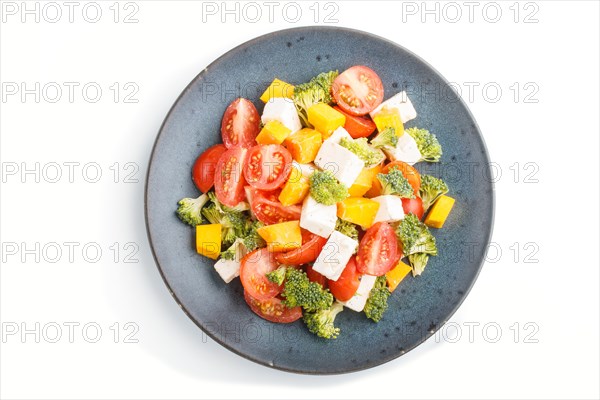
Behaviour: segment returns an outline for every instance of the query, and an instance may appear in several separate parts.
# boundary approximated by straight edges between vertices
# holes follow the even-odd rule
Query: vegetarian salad
[[[261,116],[250,100],[238,98],[226,108],[221,125],[222,143],[209,148],[198,157],[192,168],[192,179],[202,194],[197,198],[183,198],[176,212],[182,221],[196,228],[196,252],[217,261],[213,267],[226,284],[239,276],[244,289],[244,298],[251,310],[267,321],[289,323],[302,318],[310,332],[327,339],[337,338],[341,330],[335,324],[336,315],[346,308],[363,314],[376,323],[384,317],[389,297],[410,272],[415,278],[424,272],[430,256],[437,256],[436,241],[429,228],[441,229],[454,204],[445,182],[433,176],[422,175],[412,165],[421,162],[439,162],[443,151],[435,135],[427,130],[414,127],[405,129],[404,124],[418,116],[405,91],[384,100],[383,84],[376,72],[365,66],[353,66],[340,74],[336,71],[324,72],[305,83],[294,86],[276,78],[260,98],[266,104]]]

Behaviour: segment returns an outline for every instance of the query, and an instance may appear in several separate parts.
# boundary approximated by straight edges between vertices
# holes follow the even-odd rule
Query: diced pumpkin
[[[265,91],[260,98],[265,104],[272,98],[282,97],[285,98],[293,98],[294,86],[290,84],[280,80],[276,78]]]
[[[359,225],[364,229],[368,229],[372,225],[380,205],[378,202],[368,199],[360,197],[350,197],[337,204],[337,216],[343,220]]]
[[[364,195],[371,189],[373,182],[374,177],[381,171],[383,165],[378,165],[371,168],[364,168],[348,191],[351,197],[360,197]]]
[[[389,271],[385,275],[387,280],[388,286],[390,291],[393,292],[399,284],[409,273],[412,269],[410,266],[401,261],[399,261],[396,267]]]
[[[307,112],[309,123],[314,126],[314,128],[323,134],[323,138],[326,139],[338,128],[344,126],[346,119],[344,115],[327,104],[323,103],[317,103],[309,108]]]
[[[294,160],[302,164],[313,162],[322,144],[322,134],[314,129],[305,128],[287,137],[284,143],[285,147],[289,150]]]
[[[390,127],[394,128],[397,135],[400,136],[404,134],[404,127],[399,113],[396,108],[389,109],[385,106],[381,111],[377,113],[373,119],[376,125],[379,132],[381,132],[385,129]]]
[[[272,252],[283,252],[301,247],[302,241],[301,231],[299,221],[290,221],[266,226],[257,229],[258,234],[267,242],[267,248]]]
[[[382,187],[381,183],[377,177],[377,174],[375,174],[372,179],[371,185],[370,189],[366,192],[365,197],[370,198],[376,197],[382,195]]]
[[[434,228],[442,228],[456,200],[448,196],[444,195],[437,199],[437,200],[431,208],[427,216],[423,222],[428,226]]]
[[[276,120],[272,120],[267,122],[256,138],[257,143],[265,145],[270,144],[281,144],[288,137],[291,132],[291,130],[285,126],[280,122]]]
[[[221,224],[208,224],[204,225],[196,225],[196,249],[198,253],[212,259],[216,259],[219,257],[221,250]]]
[[[290,206],[302,202],[309,192],[310,186],[308,177],[304,176],[302,172],[296,165],[292,164],[292,168],[288,179],[279,196],[279,200],[283,206]]]

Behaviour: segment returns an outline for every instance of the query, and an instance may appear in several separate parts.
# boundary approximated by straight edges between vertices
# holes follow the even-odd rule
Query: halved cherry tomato
[[[290,166],[292,161],[292,157],[289,151],[285,147],[275,144],[268,145],[259,145],[252,147],[249,151],[248,158],[243,170],[245,179],[249,185],[258,189],[268,191],[276,189],[283,185],[291,172]]]
[[[312,266],[308,265],[306,269],[306,273],[308,278],[311,282],[315,282],[320,284],[323,288],[327,288],[327,278],[318,272],[313,269]]]
[[[192,169],[192,179],[197,188],[203,193],[207,193],[214,184],[215,170],[220,156],[226,151],[226,147],[222,144],[217,144],[204,151],[196,160]]]
[[[320,253],[327,240],[328,239],[309,233],[305,234],[303,231],[303,243],[301,247],[297,249],[284,253],[280,253],[276,255],[276,260],[282,264],[291,265],[300,265],[315,261]]]
[[[250,147],[256,144],[255,139],[259,132],[260,117],[253,103],[246,99],[242,98],[238,98],[231,103],[227,108],[222,119],[221,130],[224,145],[228,148],[237,146]]]
[[[378,276],[383,275],[394,267],[400,258],[400,252],[398,246],[398,242],[393,228],[387,222],[378,222],[368,229],[365,235],[360,242],[358,253],[356,258],[357,264],[357,268],[360,273]]]
[[[244,299],[253,312],[262,318],[271,322],[280,323],[290,323],[302,318],[302,311],[301,307],[287,308],[282,302],[282,300],[276,297],[261,301],[251,296],[247,290],[244,290]]]
[[[278,201],[279,190],[267,192],[256,189],[251,189],[250,191],[252,213],[255,215],[258,220],[268,225],[288,221],[299,220],[301,213],[301,206],[297,205],[285,207]]]
[[[365,66],[353,66],[345,71],[336,78],[332,85],[332,92],[336,102],[345,112],[355,116],[361,116],[370,112],[382,103],[384,95],[383,85],[378,75],[371,69]]]
[[[345,115],[346,119],[345,120],[344,129],[349,133],[352,138],[356,138],[367,137],[375,131],[376,127],[375,123],[369,118],[365,116],[365,117],[354,116],[345,112],[345,111],[338,106],[334,106],[334,109]]]
[[[220,156],[215,172],[215,192],[218,200],[227,206],[234,207],[245,198],[244,188],[245,182],[242,171],[243,165],[245,164],[247,153],[247,149],[238,146],[227,150]]]
[[[279,265],[275,262],[273,255],[265,248],[255,250],[247,255],[241,260],[240,275],[241,282],[245,290],[254,298],[261,301],[271,299],[281,292],[282,287],[268,280],[266,274],[278,268]]]
[[[387,174],[393,167],[398,167],[398,168],[409,182],[414,190],[414,194],[418,195],[419,190],[421,183],[421,178],[419,172],[412,166],[404,162],[400,161],[393,161],[384,166],[381,173]]]
[[[403,209],[405,214],[412,213],[420,220],[422,219],[424,212],[422,200],[419,196],[414,199],[402,198],[402,203]]]
[[[351,258],[337,281],[328,280],[328,286],[331,292],[338,301],[347,301],[355,295],[360,283],[359,277],[361,276],[357,269],[356,263],[356,259],[353,255]]]

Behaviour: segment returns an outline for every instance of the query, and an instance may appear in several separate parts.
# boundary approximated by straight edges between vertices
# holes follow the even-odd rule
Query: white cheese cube
[[[317,170],[317,168],[313,163],[303,164],[299,163],[295,161],[292,161],[292,165],[301,172],[303,176],[308,177],[315,171]]]
[[[373,118],[385,107],[389,109],[397,109],[400,115],[402,122],[405,123],[417,117],[417,113],[412,104],[405,91],[402,91],[389,99],[383,102],[369,114]]]
[[[376,276],[368,275],[362,275],[359,286],[355,294],[348,301],[344,302],[339,302],[346,307],[358,312],[363,311],[371,290],[374,286],[377,278]]]
[[[364,167],[364,162],[356,155],[347,149],[336,143],[325,141],[321,147],[315,159],[315,164],[323,170],[327,170],[331,171],[338,181],[348,187],[352,186]]]
[[[346,138],[352,140],[351,136],[343,127],[339,127],[332,133],[330,137],[325,140],[325,142],[329,142],[337,144],[339,144],[340,140],[345,137]]]
[[[219,259],[215,264],[214,268],[218,273],[223,280],[227,283],[231,282],[233,279],[239,276],[241,263],[240,261],[232,260]]]
[[[337,281],[347,264],[349,260],[352,256],[358,245],[358,241],[351,238],[337,231],[333,231],[333,232],[324,246],[313,266],[313,269],[333,281]]]
[[[269,121],[276,120],[280,122],[289,129],[290,129],[292,134],[302,129],[302,126],[295,106],[290,99],[279,97],[281,98],[271,98],[265,105],[261,119],[264,125]]]
[[[334,230],[337,220],[337,206],[335,205],[328,206],[317,202],[313,197],[309,195],[305,199],[303,203],[300,220],[300,227],[304,228],[312,233],[325,238],[328,238]]]
[[[393,195],[382,195],[373,198],[370,200],[376,201],[380,205],[374,220],[373,223],[382,222],[393,222],[402,220],[404,217],[404,213],[402,205],[402,201],[400,197]]]
[[[415,141],[413,137],[405,131],[403,135],[398,138],[398,144],[394,147],[390,147],[388,146],[384,147],[384,151],[389,158],[393,161],[402,161],[410,165],[414,165],[416,163],[420,161],[422,156]]]

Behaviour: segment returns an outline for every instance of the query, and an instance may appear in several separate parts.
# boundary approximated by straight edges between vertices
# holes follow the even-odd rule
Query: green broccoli
[[[333,304],[333,296],[328,290],[323,288],[320,284],[309,280],[305,272],[295,268],[286,268],[285,284],[281,295],[284,299],[283,302],[287,307],[292,308],[300,305],[305,311],[312,312],[328,309]]]
[[[442,180],[438,178],[428,175],[421,175],[421,185],[419,190],[419,194],[422,200],[423,206],[424,211],[427,211],[431,205],[433,205],[438,198],[448,193],[449,189],[446,183]]]
[[[404,176],[398,167],[394,166],[387,174],[379,173],[378,172],[377,177],[380,182],[382,186],[382,194],[385,195],[394,194],[404,198],[415,198],[414,191],[408,180]]]
[[[243,240],[245,246],[249,252],[259,248],[265,247],[266,243],[262,237],[258,234],[257,229],[265,225],[259,221],[253,221],[250,219],[247,220],[246,230],[244,235]]]
[[[310,332],[320,337],[327,339],[333,339],[337,338],[340,332],[340,329],[334,326],[334,321],[336,317],[343,309],[343,305],[336,301],[330,308],[313,312],[304,312],[303,320]]]
[[[178,203],[178,208],[176,212],[181,221],[195,227],[196,225],[200,225],[202,222],[202,209],[209,199],[209,198],[206,194],[202,194],[197,198],[185,198],[181,199]]]
[[[385,275],[377,278],[374,286],[370,292],[364,308],[364,311],[367,317],[371,319],[375,322],[379,322],[388,307],[387,301],[391,293],[387,286],[387,280]]]
[[[334,80],[338,75],[338,71],[331,71],[329,72],[324,72],[311,79],[308,83],[300,84],[295,86],[293,100],[300,118],[302,120],[303,126],[312,127],[308,120],[307,110],[313,105],[321,102],[328,104],[332,102],[331,87]]]
[[[413,127],[406,130],[405,132],[411,135],[415,141],[421,154],[421,161],[435,162],[439,162],[442,155],[442,149],[440,144],[435,135],[431,133],[427,130]]]
[[[278,285],[279,285],[283,284],[284,280],[285,280],[287,267],[285,266],[280,266],[280,267],[266,274],[268,280]]]
[[[364,163],[366,168],[372,167],[382,162],[386,158],[384,153],[380,150],[372,147],[368,144],[367,138],[350,139],[345,137],[340,140],[339,144],[349,150],[360,158]]]
[[[396,147],[398,140],[398,136],[394,128],[390,127],[385,129],[379,133],[371,141],[371,146],[378,148],[392,147]]]
[[[402,244],[403,254],[407,256],[412,267],[414,276],[420,275],[424,271],[430,255],[437,256],[437,250],[435,237],[431,234],[427,227],[413,214],[409,212],[397,227],[396,234],[399,240]]]
[[[231,246],[226,250],[221,252],[220,257],[226,260],[234,260],[239,262],[249,251],[245,246],[243,238],[237,238]]]
[[[332,205],[343,200],[349,196],[346,186],[338,182],[332,172],[327,170],[325,171],[316,171],[310,175],[309,179],[310,189],[310,195],[318,202],[327,205]]]
[[[210,192],[206,195],[211,199],[211,203],[202,209],[202,215],[212,224],[221,224],[222,245],[228,247],[232,245],[237,238],[245,237],[248,229],[249,215],[242,211],[238,211],[233,208],[228,207],[221,204],[214,193],[215,192]]]
[[[358,240],[358,230],[356,225],[350,222],[338,218],[336,223],[335,230],[340,232],[343,234],[356,240]]]

